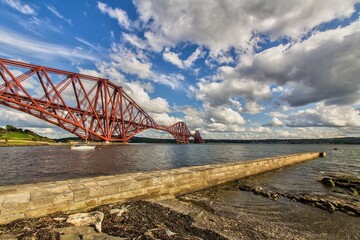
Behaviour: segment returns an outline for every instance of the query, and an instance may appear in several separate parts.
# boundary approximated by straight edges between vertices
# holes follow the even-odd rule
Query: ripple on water
[[[210,202],[215,202],[219,209],[227,208],[225,216],[231,218],[235,218],[234,215],[244,216],[245,214],[259,220],[261,222],[271,224],[277,227],[287,227],[298,230],[293,233],[297,233],[307,232],[306,236],[313,236],[313,238],[328,239],[360,239],[360,232],[358,227],[360,223],[360,217],[353,217],[341,212],[335,212],[331,214],[327,211],[297,202],[293,202],[285,198],[275,201],[271,199],[256,195],[251,192],[241,191],[237,188],[236,181],[225,185],[219,186],[203,192],[200,197],[204,196]],[[272,181],[271,174],[269,174],[266,179],[271,183]],[[297,236],[290,236],[293,238]]]
[[[344,145],[336,146],[339,150],[334,152],[333,145],[298,145],[276,144],[205,144],[199,145],[191,144],[187,145],[165,144],[130,144],[126,145],[106,146],[98,146],[95,151],[86,152],[70,151],[70,146],[0,147],[0,173],[0,185],[27,183],[40,181],[59,180],[81,177],[122,173],[176,168],[186,166],[201,165],[249,160],[258,158],[313,151],[324,151],[328,153],[327,157],[290,167],[278,172],[278,180],[273,181],[273,188],[291,188],[295,191],[303,186],[312,191],[318,191],[317,186],[310,184],[320,171],[340,171],[360,172],[360,146],[354,145]]]
[[[6,147],[0,147],[0,185],[18,184],[45,181],[62,180],[72,178],[142,171],[147,171],[176,168],[187,166],[213,164],[223,162],[245,161],[252,159],[304,152],[323,151],[327,152],[327,157],[318,159],[295,165],[269,173],[252,177],[248,180],[275,190],[295,193],[300,192],[319,194],[327,194],[328,190],[321,185],[318,181],[322,176],[321,172],[336,171],[360,174],[360,145],[337,145],[338,151],[333,151],[334,145],[297,145],[275,144],[215,144],[193,145],[157,144],[130,144],[119,146],[102,146],[92,152],[82,152],[70,151],[70,146]],[[339,212],[332,214],[322,210],[298,203],[294,203],[284,199],[277,202],[252,193],[239,191],[235,185],[228,189],[216,188],[207,196],[221,204],[232,207],[234,213],[241,211],[270,223],[288,224],[293,222],[298,228],[315,233],[327,233],[330,239],[360,239],[359,219]]]

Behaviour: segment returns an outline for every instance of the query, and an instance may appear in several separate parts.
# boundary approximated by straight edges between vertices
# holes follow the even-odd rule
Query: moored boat
[[[78,143],[76,144],[72,146],[71,145],[71,150],[94,150],[95,148],[95,146],[88,145],[87,143],[83,144],[80,144]]]

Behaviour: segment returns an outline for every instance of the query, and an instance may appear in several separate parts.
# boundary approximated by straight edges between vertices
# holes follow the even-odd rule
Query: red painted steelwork
[[[189,139],[191,135],[191,134],[187,126],[184,122],[179,122],[177,123],[172,125],[167,128],[166,131],[170,132],[172,134],[175,139],[177,143],[183,143],[187,144],[189,143]]]
[[[169,127],[159,125],[120,87],[106,79],[41,66],[10,60],[0,58],[0,80],[4,82],[0,86],[0,104],[10,107],[29,114],[58,126],[84,139],[86,134],[88,139],[100,141],[119,141],[126,142],[135,135],[140,132],[150,128],[166,131],[173,135],[177,143],[189,143],[190,132],[185,123],[181,122],[175,124]]]
[[[199,131],[195,131],[195,134],[193,135],[194,139],[194,142],[197,143],[205,143],[204,139],[202,139],[202,138]]]

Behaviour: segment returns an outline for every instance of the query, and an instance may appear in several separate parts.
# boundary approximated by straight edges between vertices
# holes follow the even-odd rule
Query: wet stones
[[[324,202],[323,204],[326,209],[327,210],[331,213],[333,213],[336,209],[336,208],[332,203],[328,202]]]
[[[337,210],[341,211],[353,216],[360,216],[360,201],[357,199],[342,199],[334,196],[328,195],[318,196],[320,195],[296,194],[286,193],[269,191],[264,189],[260,187],[255,187],[248,185],[243,182],[239,182],[238,188],[243,191],[250,191],[257,195],[259,195],[276,200],[280,198],[286,198],[292,201],[298,202],[316,207],[321,209],[326,210],[330,213],[332,213]]]
[[[250,191],[257,195],[260,195],[264,197],[271,198],[274,200],[280,199],[280,198],[284,196],[282,194],[269,191],[266,191],[260,187],[256,187],[254,188],[250,186],[244,184],[240,184],[239,186],[238,184],[238,188],[243,191]]]
[[[335,187],[335,183],[334,182],[331,178],[326,177],[321,180],[320,181],[321,183],[328,187]]]
[[[91,239],[95,239],[116,240],[128,240],[128,238],[118,237],[111,236],[105,233],[97,233],[93,227],[81,226],[83,227],[67,227],[63,228],[55,229],[59,236],[59,238],[55,238],[53,239],[68,240],[72,240]],[[38,238],[41,239],[52,239],[50,238],[45,238],[49,236],[43,236],[43,238]]]
[[[326,173],[327,176],[321,179],[320,181],[324,186],[332,188],[331,190],[335,192],[338,192],[348,194],[354,196],[358,196],[360,191],[360,178],[357,176],[347,174],[337,173]]]

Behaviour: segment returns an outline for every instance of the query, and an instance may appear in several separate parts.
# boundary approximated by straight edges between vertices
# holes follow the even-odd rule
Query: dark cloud
[[[326,100],[328,104],[352,104],[357,102],[360,96],[360,20],[347,27],[316,33],[311,37],[303,42],[295,44],[289,48],[286,46],[280,46],[269,49],[254,56],[250,65],[239,65],[237,69],[239,76],[247,77],[258,81],[271,82],[283,87],[283,91],[280,98],[287,102],[292,106],[301,106]]]

